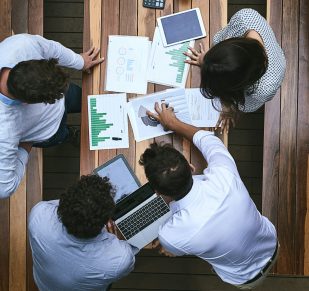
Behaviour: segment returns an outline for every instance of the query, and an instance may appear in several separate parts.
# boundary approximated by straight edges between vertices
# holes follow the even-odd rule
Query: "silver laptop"
[[[119,155],[93,171],[100,176],[107,176],[110,180],[111,184],[115,186],[116,192],[114,199],[116,203],[116,209],[113,218],[119,230],[127,241],[132,245],[138,248],[142,248],[157,238],[160,225],[166,221],[171,215],[171,213],[167,203],[164,201],[162,197],[158,196],[148,183],[142,186],[141,187],[138,179],[125,159],[123,155]]]

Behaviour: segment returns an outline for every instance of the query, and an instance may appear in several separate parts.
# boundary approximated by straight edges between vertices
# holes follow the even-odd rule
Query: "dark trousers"
[[[58,129],[56,133],[51,137],[48,140],[41,142],[33,144],[33,147],[45,148],[61,144],[62,143],[68,138],[69,132],[67,125],[67,114],[70,113],[80,113],[81,111],[81,105],[82,91],[80,87],[72,83],[70,83],[69,88],[66,93],[65,96],[65,111]]]

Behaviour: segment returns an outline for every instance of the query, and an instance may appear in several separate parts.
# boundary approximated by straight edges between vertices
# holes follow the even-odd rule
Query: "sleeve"
[[[159,234],[158,238],[162,247],[167,251],[171,253],[176,256],[182,256],[187,254],[187,253],[177,248],[170,243],[166,240],[164,238],[162,234]]]
[[[135,258],[132,247],[125,241],[119,241],[123,244],[124,248],[123,251],[122,259],[119,263],[118,267],[116,271],[115,281],[127,275],[134,269],[135,259]]]
[[[57,59],[60,65],[66,67],[73,68],[78,70],[82,69],[84,65],[84,61],[82,56],[65,47],[58,42],[46,39],[41,36],[37,35],[31,35],[31,39],[36,49],[37,49],[44,59],[49,59],[53,58]]]
[[[232,37],[241,36],[243,29],[242,17],[241,17],[243,9],[234,14],[227,25],[214,35],[213,39],[213,43],[214,45],[224,40]]]
[[[26,165],[28,161],[28,153],[25,149],[21,148],[11,149],[4,146],[4,147],[1,146],[3,150],[1,153],[0,168],[0,198],[7,198],[15,192],[19,185],[25,173]]]
[[[237,168],[234,160],[224,145],[218,137],[214,136],[213,132],[201,130],[196,132],[193,138],[193,142],[202,154],[208,164],[208,168],[217,167],[222,167],[229,170],[229,171],[238,176]]]

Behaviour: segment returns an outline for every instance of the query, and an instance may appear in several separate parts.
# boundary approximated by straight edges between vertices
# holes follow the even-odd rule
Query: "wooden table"
[[[92,45],[101,48],[101,56],[106,58],[107,52],[107,47],[108,35],[130,35],[147,36],[152,40],[156,23],[156,18],[165,15],[197,7],[200,8],[207,33],[207,37],[202,40],[207,49],[211,45],[213,36],[217,31],[227,23],[227,0],[178,0],[173,2],[173,0],[167,0],[165,6],[164,10],[145,9],[142,5],[142,0],[85,0],[84,21],[84,50],[86,50]],[[138,163],[140,156],[144,151],[154,140],[158,142],[162,141],[171,143],[184,154],[188,161],[195,165],[198,174],[205,168],[205,164],[204,160],[194,146],[186,140],[176,135],[172,134],[140,142],[135,142],[131,127],[129,124],[129,137],[130,147],[127,149],[118,149],[94,151],[89,150],[88,120],[87,103],[87,95],[104,93],[104,86],[106,62],[95,68],[93,74],[83,78],[83,94],[82,115],[81,138],[80,174],[90,174],[94,168],[110,159],[120,153],[124,154],[131,166],[142,183],[146,181],[143,169]],[[191,67],[187,82],[186,87],[199,87],[200,81],[200,72],[198,67]],[[164,90],[167,87],[148,83],[148,93]],[[137,95],[127,94],[129,99]],[[223,138],[227,143],[227,136]],[[200,41],[196,41],[196,47]]]

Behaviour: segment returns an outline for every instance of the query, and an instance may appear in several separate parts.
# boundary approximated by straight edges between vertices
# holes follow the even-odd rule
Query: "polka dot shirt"
[[[252,9],[243,9],[234,14],[227,26],[216,34],[213,39],[214,45],[226,39],[234,37],[242,37],[250,30],[255,30],[262,38],[268,59],[268,66],[267,70],[258,83],[256,88],[252,94],[245,93],[245,104],[239,106],[239,109],[244,112],[252,112],[258,110],[265,102],[269,101],[274,97],[276,92],[280,87],[284,77],[286,65],[284,54],[276,39],[273,31],[265,19],[256,11]]]

